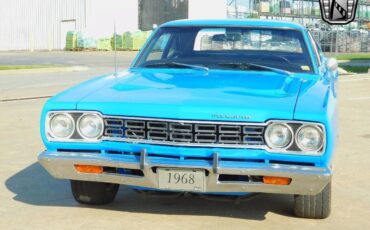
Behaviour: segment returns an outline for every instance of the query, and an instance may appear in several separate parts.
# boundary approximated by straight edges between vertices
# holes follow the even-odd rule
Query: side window
[[[154,45],[153,48],[149,54],[147,58],[147,61],[154,60],[161,60],[166,49],[170,41],[171,36],[169,33],[165,33],[161,35],[161,36]]]
[[[321,60],[318,47],[317,44],[313,38],[310,32],[308,32],[310,40],[311,46],[312,47],[314,51],[315,57],[319,66],[321,66]]]

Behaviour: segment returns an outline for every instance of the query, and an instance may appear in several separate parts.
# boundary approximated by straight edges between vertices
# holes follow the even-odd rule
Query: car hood
[[[215,120],[225,120],[263,122],[269,119],[293,119],[294,110],[302,79],[269,72],[210,70],[211,71],[168,69],[134,69],[114,77],[110,77],[109,82],[80,99],[77,105],[77,110],[95,110],[107,115],[117,115],[141,117],[180,119]]]

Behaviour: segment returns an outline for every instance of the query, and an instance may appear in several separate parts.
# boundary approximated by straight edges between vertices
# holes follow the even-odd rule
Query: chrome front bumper
[[[306,166],[300,166],[280,164],[271,164],[244,162],[238,162],[220,161],[216,152],[212,162],[200,160],[163,159],[159,157],[148,157],[146,151],[142,151],[139,157],[135,156],[124,156],[113,154],[83,153],[75,152],[60,152],[44,151],[39,156],[39,161],[50,174],[56,178],[89,181],[105,182],[157,189],[158,187],[158,181],[157,174],[153,168],[163,167],[164,168],[184,168],[203,169],[207,171],[205,192],[209,193],[252,192],[290,194],[310,195],[314,195],[322,191],[322,190],[331,179],[332,172],[329,168]],[[261,182],[223,182],[219,181],[219,174],[254,176],[269,176],[288,177],[292,179],[290,185],[275,185],[265,184]],[[139,176],[125,175],[114,173],[90,174],[77,172],[74,166],[75,164],[86,165],[95,165],[107,167],[141,170],[145,176]]]

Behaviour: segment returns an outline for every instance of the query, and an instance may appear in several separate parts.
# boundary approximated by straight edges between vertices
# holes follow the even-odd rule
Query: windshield
[[[148,44],[144,49],[134,66],[144,68],[181,68],[189,65],[203,67],[210,69],[240,69],[247,70],[244,65],[230,65],[234,63],[239,64],[256,64],[249,66],[262,65],[266,67],[279,69],[295,73],[312,73],[313,69],[301,32],[288,29],[273,29],[253,27],[214,27],[210,28],[206,27],[165,27],[159,29]],[[179,63],[174,66],[173,63]]]

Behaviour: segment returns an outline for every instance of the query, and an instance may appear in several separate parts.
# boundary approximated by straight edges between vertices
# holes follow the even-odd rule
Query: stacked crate
[[[96,39],[95,39],[91,37],[85,37],[83,33],[79,32],[78,34],[77,32],[77,47],[81,49],[93,50],[97,48],[97,43]]]
[[[66,45],[65,49],[67,50],[71,50],[76,48],[77,46],[77,32],[73,31],[68,31],[66,37]]]
[[[124,48],[123,45],[123,35],[116,34],[114,35],[113,36],[111,40],[111,44],[112,48],[118,50],[122,50]]]
[[[132,34],[133,43],[132,50],[140,50],[144,44],[146,40],[144,32],[139,31]]]
[[[133,45],[133,41],[131,32],[125,32],[122,36],[122,42],[123,48],[124,50],[128,50],[132,49]]]
[[[134,33],[128,32],[124,33],[122,37],[123,47],[123,49],[128,50],[140,50],[147,40],[151,33],[151,31],[139,31]]]
[[[138,39],[136,43],[138,49],[141,49],[144,45],[150,36],[152,32],[153,31],[141,31],[139,35]]]
[[[96,49],[97,47],[97,43],[96,39],[92,38],[84,38],[82,41],[82,48],[85,49]]]
[[[66,50],[96,50],[94,49],[102,50],[107,50],[109,51],[113,49],[122,50],[140,50],[143,46],[150,35],[152,31],[138,31],[133,33],[129,32],[126,32],[121,35],[120,34],[116,34],[109,38],[96,39],[92,37],[87,37],[81,32],[71,31],[67,33],[66,40]]]
[[[112,50],[111,39],[112,38],[101,38],[103,39],[98,39],[97,44],[97,49],[99,50],[103,50],[108,51]]]

